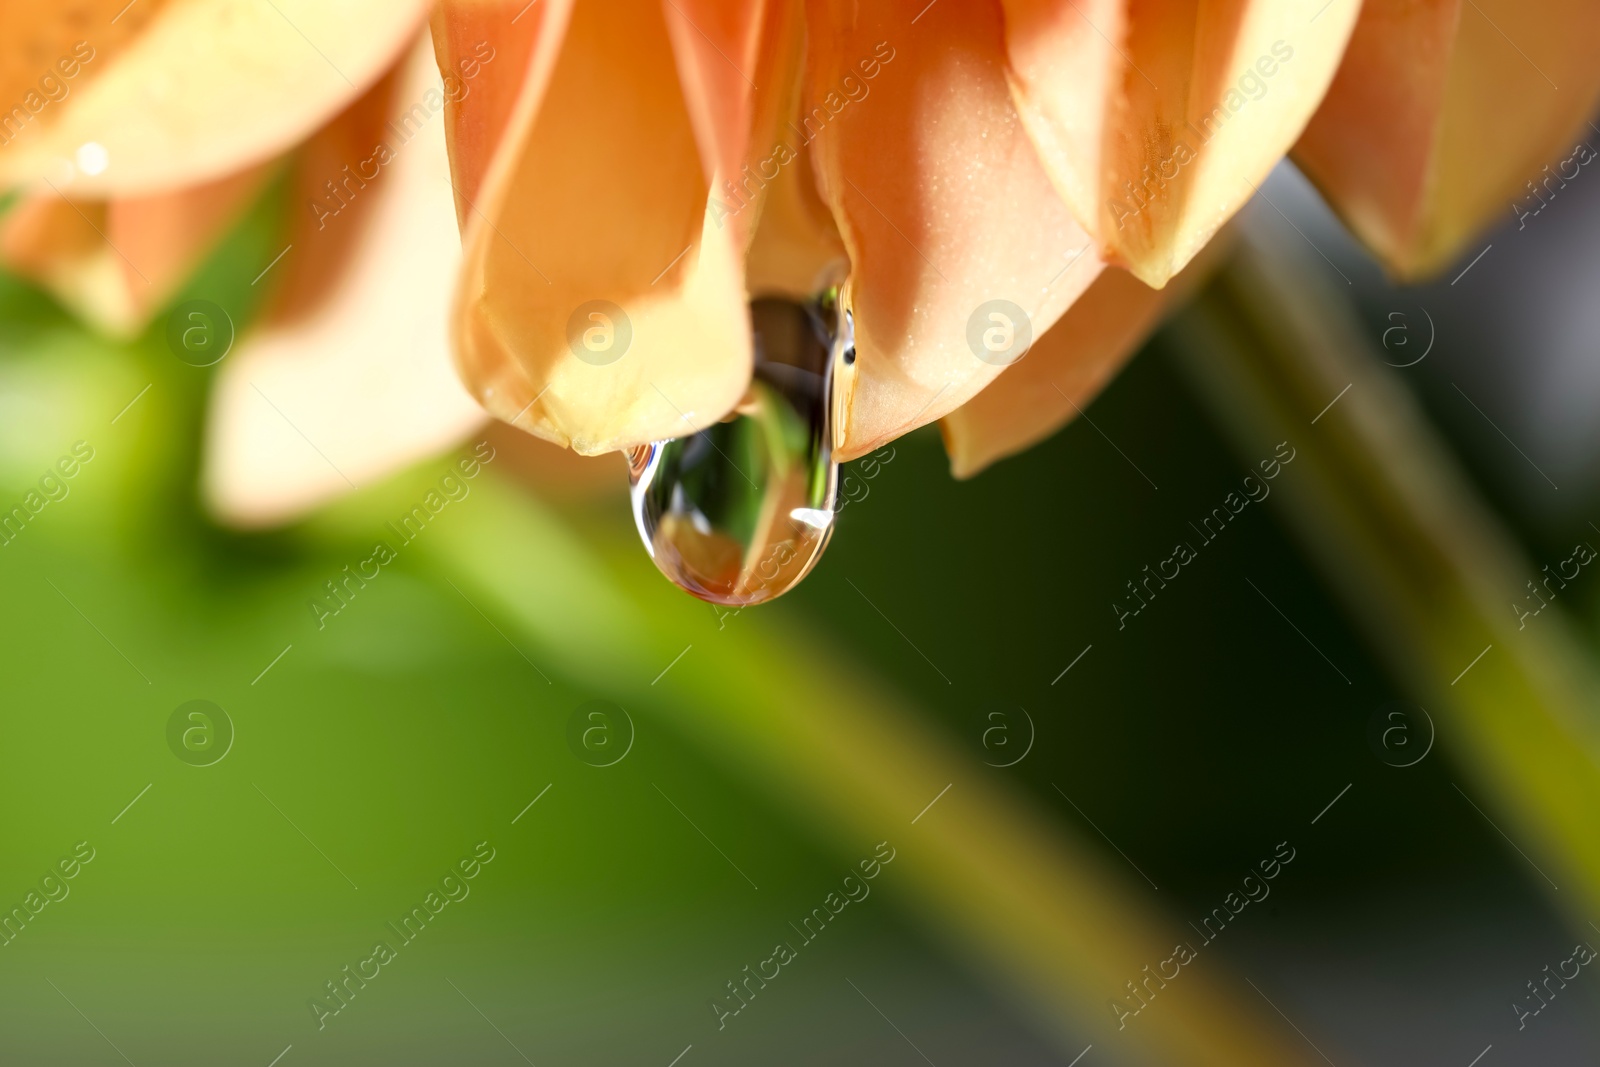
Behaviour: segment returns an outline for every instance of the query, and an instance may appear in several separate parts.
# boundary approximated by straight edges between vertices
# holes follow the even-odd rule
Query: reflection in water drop
[[[693,435],[637,447],[630,456],[633,507],[639,531],[659,570],[690,594],[717,604],[745,606],[772,599],[796,585],[818,560],[832,532],[838,469],[833,461],[830,387],[835,360],[853,359],[853,332],[848,307],[841,307],[838,290],[832,290],[810,305],[772,297],[750,303],[755,356],[752,384],[744,400],[726,420]]]

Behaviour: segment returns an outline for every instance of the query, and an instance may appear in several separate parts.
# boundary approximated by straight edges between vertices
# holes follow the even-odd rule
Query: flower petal
[[[549,0],[525,7],[510,0],[443,0],[434,7],[430,27],[441,76],[464,76],[472,71],[470,91],[448,100],[446,110],[446,135],[460,226],[464,230],[496,151],[525,96],[534,108],[545,87],[569,17],[571,0]]]
[[[817,191],[809,148],[802,144],[796,151],[785,144],[790,153],[778,152],[773,160],[789,158],[766,188],[757,224],[746,257],[747,286],[751,296],[778,295],[801,302],[810,299],[844,275],[848,254],[829,210]],[[791,119],[798,116],[798,99]]]
[[[492,414],[589,455],[690,432],[718,420],[740,400],[748,384],[751,356],[742,267],[744,236],[707,207],[715,194],[708,166],[744,157],[750,130],[722,125],[770,109],[712,103],[710,95],[751,91],[745,72],[761,39],[746,16],[686,26],[692,14],[654,0],[548,0],[526,67],[494,69],[491,76],[524,82],[498,145],[461,132],[473,119],[466,106],[456,115],[455,150],[491,148],[493,159],[468,165],[483,175],[477,200],[466,204],[465,261],[455,312],[458,366],[470,388]],[[692,45],[690,30],[726,36],[708,51]],[[434,20],[441,62],[457,47]],[[464,0],[446,0],[446,20]]]
[[[771,0],[745,8],[718,0],[670,0],[680,68],[686,86],[701,86],[689,92],[692,113],[705,112],[695,120],[705,164],[719,175],[711,209],[719,224],[733,227],[746,241],[746,286],[750,296],[779,295],[806,301],[842,277],[846,254],[833,219],[817,190],[808,148],[792,134],[800,113],[805,36],[805,12],[799,0]],[[727,23],[730,11],[741,11],[746,22],[707,35],[699,29],[705,16],[718,17]],[[746,79],[743,69],[752,62],[763,87],[746,94],[737,82]],[[723,76],[720,89],[684,60],[689,56]],[[721,131],[736,133],[749,128],[751,136],[740,141]],[[751,37],[756,14],[761,14],[758,39]],[[713,99],[696,107],[694,101],[709,94]]]
[[[1079,220],[1097,221],[1100,217],[1108,122],[1120,98],[1127,62],[1119,43],[1125,40],[1128,0],[1002,0],[1005,21],[1008,75],[1017,107],[1059,192]]]
[[[1294,150],[1294,159],[1349,225],[1397,275],[1410,278],[1435,272],[1457,258],[1474,234],[1510,205],[1514,217],[1542,210],[1542,199],[1574,175],[1558,173],[1600,98],[1600,9],[1586,0],[1543,0],[1531,5],[1480,0],[1464,5],[1458,0],[1366,0],[1344,62],[1322,106]]]
[[[202,486],[210,507],[225,520],[244,527],[279,523],[451,446],[485,422],[485,415],[460,386],[449,363],[447,294],[459,261],[441,118],[432,118],[400,138],[409,104],[437,91],[438,77],[425,47],[407,67],[396,97],[383,82],[322,134],[299,159],[301,195],[341,176],[340,165],[355,159],[359,182],[340,186],[348,198],[334,215],[307,210],[284,258],[271,269],[286,282],[265,322],[244,336],[219,368],[209,417]],[[378,166],[372,144],[382,137],[389,159]]]
[[[112,336],[130,337],[140,332],[259,193],[277,164],[275,160],[210,182],[154,194],[101,201],[70,199],[54,190],[31,195],[0,221],[0,263],[48,289],[61,303],[96,328]]]
[[[1120,268],[1107,268],[1069,310],[1027,353],[966,404],[944,417],[940,426],[955,478],[973,477],[994,462],[1027,449],[1058,431],[1084,409],[1156,328],[1167,311],[1182,302],[1220,264],[1228,241],[1220,237],[1166,287],[1154,290]]]
[[[798,9],[784,2],[727,3],[722,0],[664,0],[664,11],[683,90],[685,104],[701,150],[703,170],[738,189],[736,181],[747,158],[758,91],[751,77],[783,57],[785,72],[791,80],[798,70],[798,33],[762,35],[764,14]],[[776,125],[778,103],[785,93],[776,90],[761,95],[761,103],[772,110],[764,126],[769,129]],[[780,71],[767,71],[762,80],[781,76]],[[763,44],[767,47],[766,64],[761,63]]]
[[[1006,85],[1003,34],[998,8],[990,4],[928,4],[914,0],[857,5],[852,0],[811,0],[809,96],[796,135],[809,142],[828,204],[849,251],[857,358],[853,366],[835,369],[839,459],[851,459],[958,407],[992,380],[1004,364],[981,359],[968,337],[972,325],[987,325],[991,301],[1008,301],[1024,314],[1006,313],[1010,327],[1042,334],[1091,282],[1101,266],[1086,236],[1057,196],[1018,117]]]
[[[48,180],[75,196],[143,195],[221,177],[279,154],[340,112],[394,63],[420,26],[427,0],[189,0],[162,4],[139,33],[102,56],[93,51],[100,37],[86,30],[91,55],[65,96],[41,109],[37,129],[25,109],[24,127],[0,148],[0,186]],[[38,76],[50,74],[55,55],[45,55]],[[0,97],[0,105],[10,109],[14,101]]]
[[[1005,371],[985,389],[940,422],[954,477],[973,477],[995,461],[1027,449],[1065,426],[1099,392],[1157,323],[1168,302],[1169,289],[1154,290],[1119,268],[1104,270],[1091,287],[1044,336],[1036,342],[1025,358]]]
[[[42,114],[46,123],[55,112],[46,110],[60,103],[106,67],[110,59],[120,53],[172,0],[144,0],[131,6],[126,0],[76,0],[54,3],[9,3],[0,8],[0,98],[5,124],[0,127],[0,145],[23,133],[35,116]]]
[[[1360,6],[1350,0],[1337,0],[1322,9],[1297,0],[1095,0],[1003,0],[1013,88],[1022,115],[1057,186],[1109,260],[1124,266],[1156,288],[1180,270],[1254,193],[1257,186],[1295,141],[1328,87]]]

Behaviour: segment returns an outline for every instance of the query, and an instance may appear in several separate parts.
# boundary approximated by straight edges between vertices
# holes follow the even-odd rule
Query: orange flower
[[[1355,12],[1346,4],[1309,29],[1295,25],[1300,5],[1147,5],[1047,3],[715,3],[708,0],[541,0],[538,5],[446,0],[434,16],[435,49],[449,63],[467,41],[490,36],[524,58],[495,71],[518,81],[453,108],[451,147],[467,263],[455,318],[463,378],[488,410],[552,441],[594,454],[709,427],[744,397],[751,372],[747,298],[774,293],[808,299],[830,275],[848,274],[859,359],[838,378],[838,458],[848,459],[959,408],[1001,375],[1005,361],[974,356],[969,327],[996,300],[1022,311],[1010,328],[1040,337],[1113,261],[1160,286],[1210,238],[1292,143],[1331,78]],[[595,300],[622,309],[632,334],[626,358],[602,367],[573,357],[567,337],[573,312]],[[1227,100],[1242,82],[1273,86],[1244,116],[1228,117]],[[1257,56],[1279,64],[1274,84],[1256,70]],[[1213,109],[1214,150],[1199,142]],[[1173,160],[1186,137],[1195,151]]]
[[[1304,133],[1296,156],[1351,225],[1397,273],[1441,267],[1564,143],[1595,103],[1600,67],[1584,61],[1600,38],[1600,12],[1575,0],[1461,5],[1454,0],[1284,0],[892,0],[870,4],[849,0],[443,0],[432,23],[442,65],[486,37],[512,58],[489,77],[496,87],[451,109],[450,136],[466,262],[454,318],[459,365],[471,390],[493,414],[588,454],[684,434],[717,422],[745,396],[752,364],[746,300],[761,295],[806,296],[848,274],[859,358],[838,377],[837,458],[851,459],[920,424],[944,418],[957,472],[968,473],[1053,431],[1151,329],[1168,298],[1159,290],[1203,248]],[[978,356],[968,341],[974,314],[999,299],[1026,313],[1010,325],[1038,339],[1027,360],[1009,368]],[[597,300],[621,310],[631,335],[625,357],[603,366],[575,357],[569,336],[575,312]]]
[[[717,423],[746,398],[753,360],[748,301],[768,294],[804,300],[847,277],[858,358],[836,372],[836,459],[850,459],[929,421],[942,420],[955,471],[964,476],[1051,433],[1086,404],[1206,263],[1190,264],[1288,151],[1383,263],[1403,278],[1443,268],[1485,223],[1547,182],[1600,95],[1600,8],[1575,0],[1125,0],[441,0],[431,24],[439,72],[473,88],[443,104],[462,252],[451,331],[460,376],[484,409],[539,436],[590,455],[684,434]],[[79,0],[56,8],[13,4],[0,18],[0,184],[24,194],[0,223],[0,258],[105,330],[136,333],[168,302],[220,234],[291,158],[297,220],[266,283],[280,287],[268,313],[221,368],[206,481],[214,504],[237,522],[277,521],[454,440],[477,422],[472,407],[441,378],[444,344],[432,340],[457,262],[439,223],[447,187],[430,134],[380,165],[367,147],[427,89],[402,59],[429,5],[417,0]],[[595,325],[627,349],[611,362],[579,358],[574,347]],[[381,176],[353,184],[344,167],[378,167]]]

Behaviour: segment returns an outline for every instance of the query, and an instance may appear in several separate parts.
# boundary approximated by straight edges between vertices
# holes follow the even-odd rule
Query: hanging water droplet
[[[777,298],[756,299],[750,306],[755,356],[751,387],[743,402],[723,421],[691,436],[640,446],[630,456],[633,507],[638,529],[656,565],[668,578],[693,595],[713,603],[744,606],[772,599],[796,585],[817,561],[831,536],[838,469],[832,458],[833,435],[831,386],[836,361],[854,362],[851,315],[837,288],[808,304]]]

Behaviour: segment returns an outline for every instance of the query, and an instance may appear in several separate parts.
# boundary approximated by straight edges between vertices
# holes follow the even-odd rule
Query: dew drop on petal
[[[831,387],[835,366],[854,360],[852,319],[842,289],[831,289],[809,304],[781,298],[760,298],[750,303],[755,358],[751,386],[742,403],[724,420],[693,435],[637,447],[629,456],[634,517],[647,550],[662,573],[690,594],[716,604],[746,606],[770,600],[798,584],[820,557],[832,533],[838,468],[832,457],[833,436]]]

